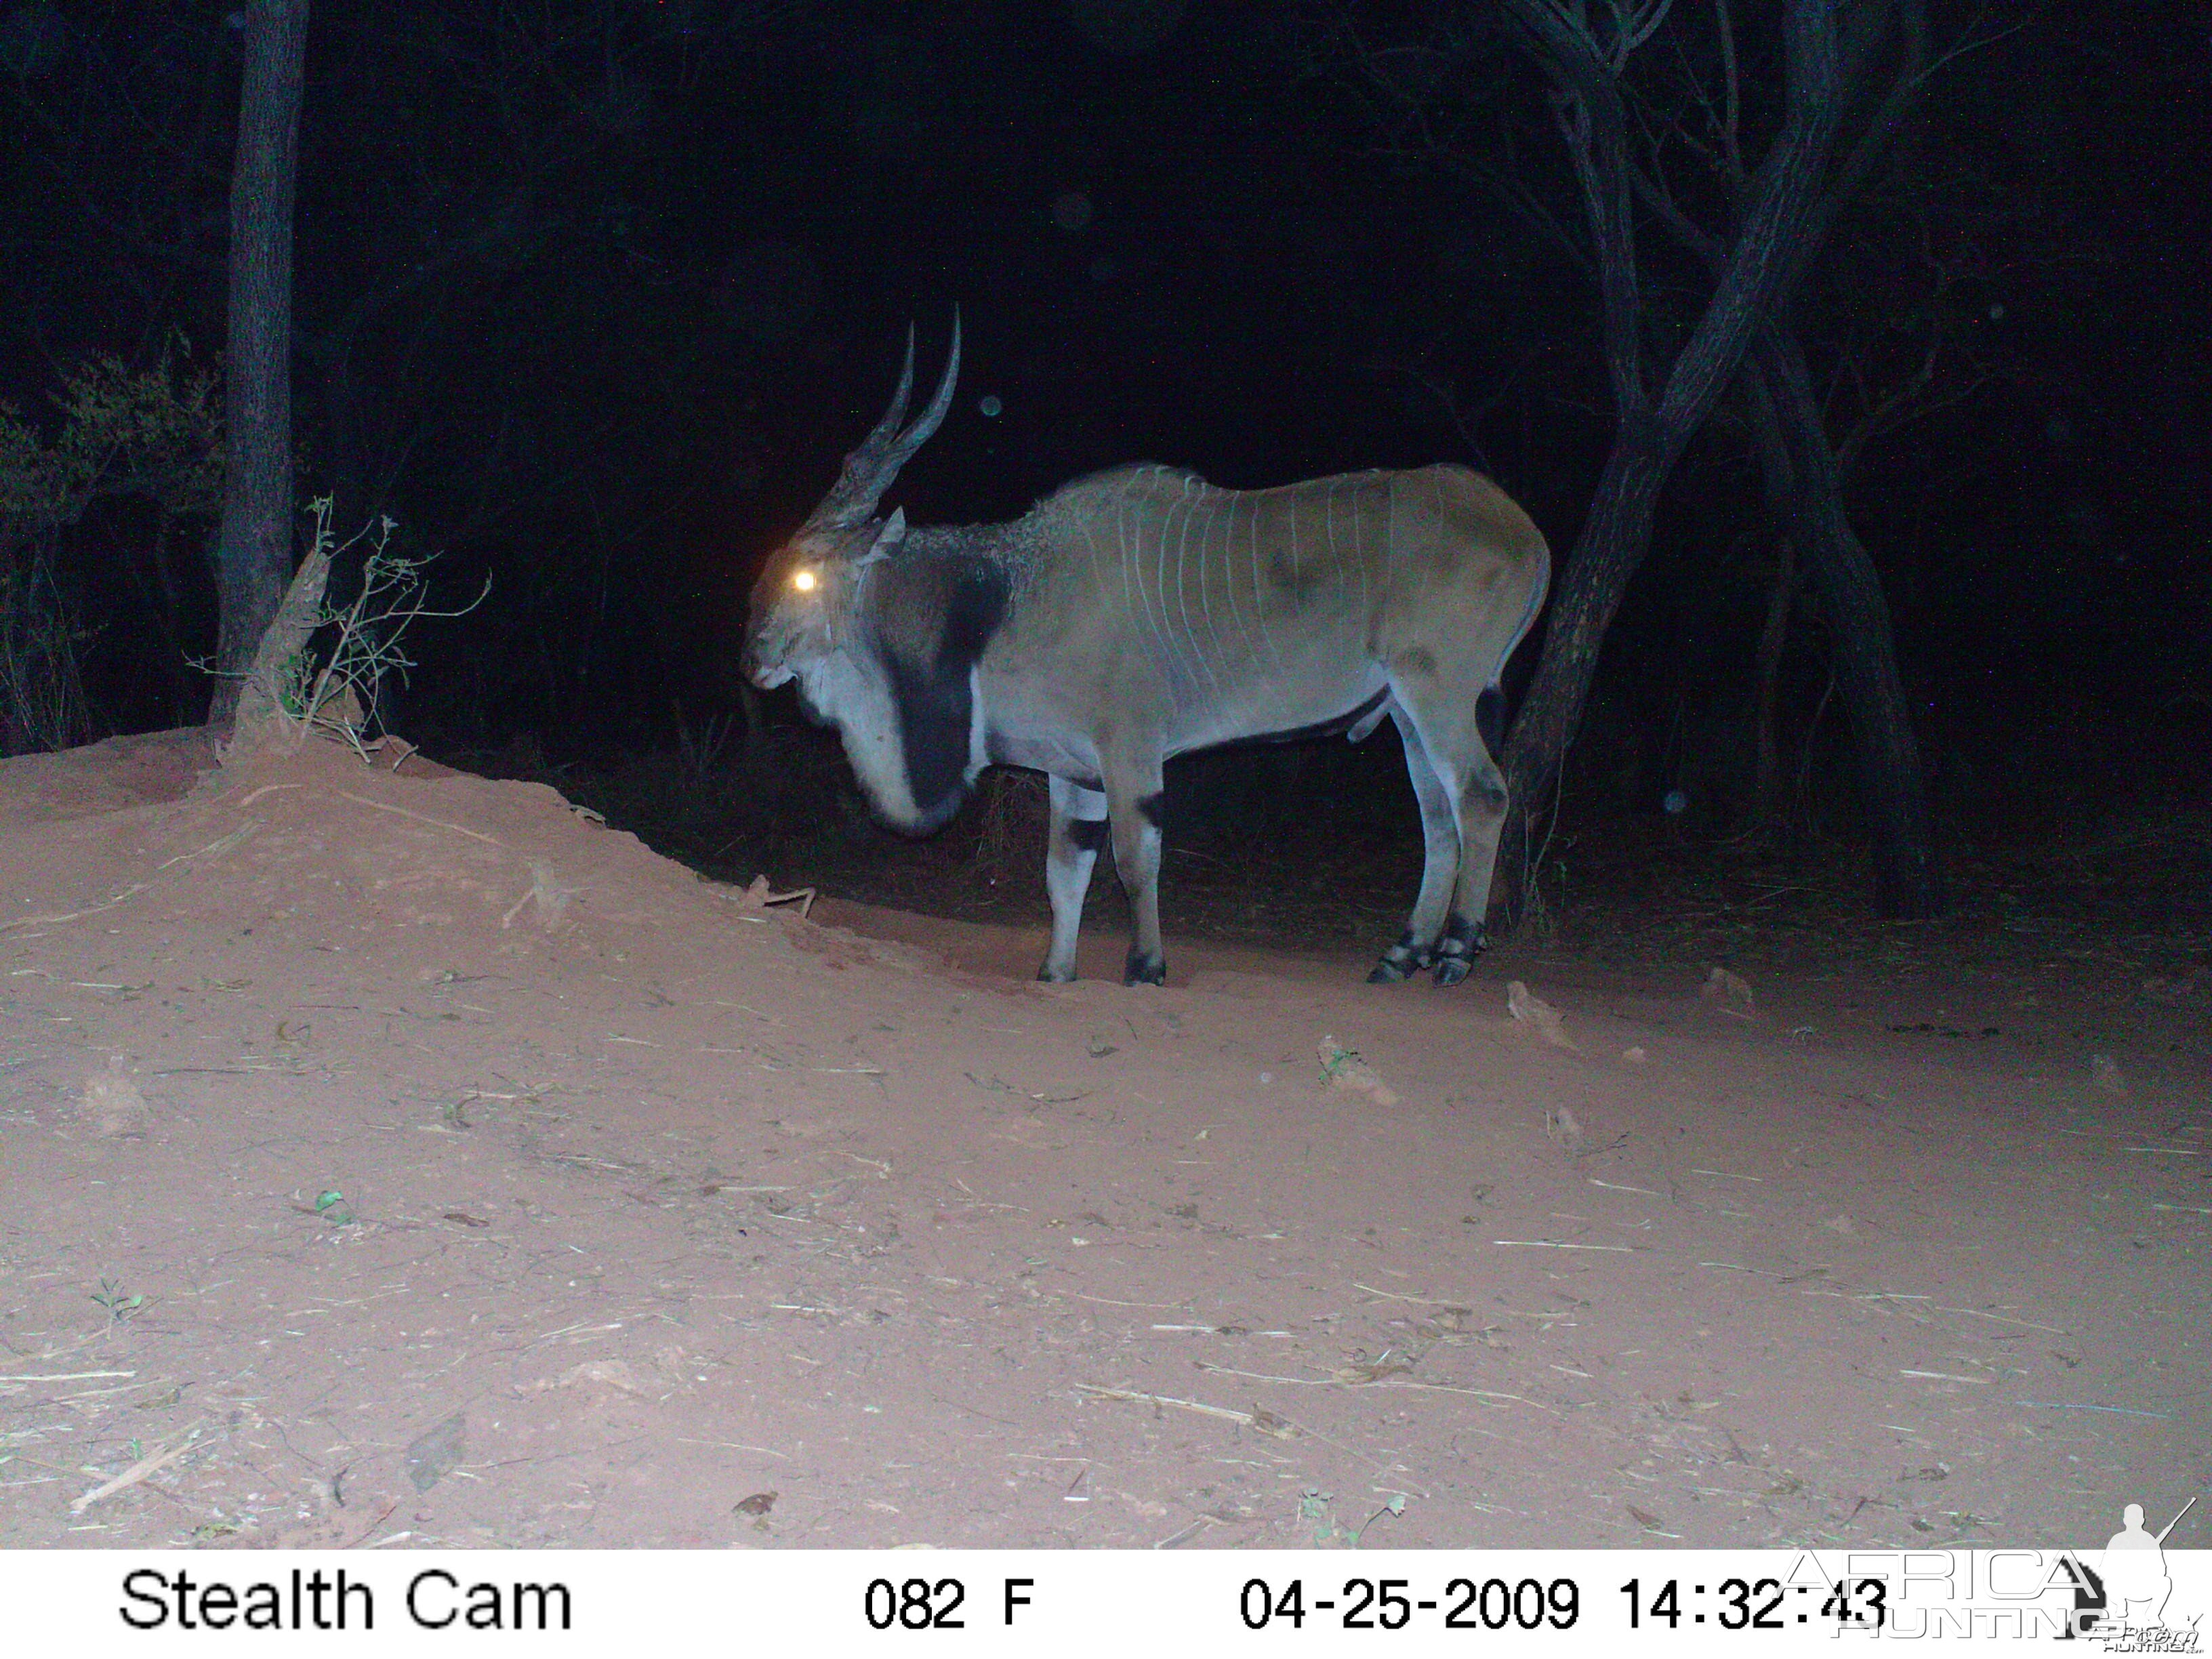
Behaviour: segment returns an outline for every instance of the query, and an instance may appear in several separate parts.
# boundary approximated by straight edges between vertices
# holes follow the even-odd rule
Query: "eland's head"
[[[793,538],[769,556],[754,587],[742,666],[749,679],[765,690],[794,680],[811,715],[836,726],[870,802],[886,822],[909,833],[927,834],[950,819],[986,758],[979,704],[973,695],[976,659],[1005,610],[1004,581],[963,560],[924,559],[910,550],[903,511],[878,516],[878,503],[904,464],[939,427],[954,397],[962,337],[956,313],[946,367],[932,402],[911,424],[905,424],[915,377],[912,331],[898,386],[884,415],[866,440],[847,457],[837,482]]]
[[[819,680],[826,664],[849,643],[861,623],[860,599],[874,568],[896,553],[907,532],[902,509],[879,518],[876,507],[902,466],[942,423],[954,394],[961,355],[961,328],[956,313],[946,368],[931,403],[910,426],[903,426],[913,389],[915,343],[910,329],[903,369],[888,410],[867,438],[845,459],[839,479],[791,540],[770,555],[752,589],[743,666],[749,679],[765,690],[797,678],[810,703],[826,713]]]

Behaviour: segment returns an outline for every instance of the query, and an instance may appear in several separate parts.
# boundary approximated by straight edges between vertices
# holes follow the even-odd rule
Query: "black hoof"
[[[1482,925],[1472,922],[1455,911],[1449,917],[1435,949],[1434,972],[1437,983],[1443,988],[1458,984],[1467,978],[1474,957],[1481,952],[1486,944]]]
[[[1127,955],[1125,965],[1125,986],[1134,986],[1141,984],[1162,986],[1165,980],[1164,956],[1147,953],[1133,949]]]
[[[1072,973],[1062,975],[1054,973],[1048,963],[1040,968],[1036,976],[1038,981],[1048,983],[1063,983],[1071,982],[1077,977]]]
[[[1376,967],[1369,976],[1368,982],[1375,984],[1399,983],[1431,964],[1431,952],[1419,945],[1412,929],[1408,928],[1383,952]]]

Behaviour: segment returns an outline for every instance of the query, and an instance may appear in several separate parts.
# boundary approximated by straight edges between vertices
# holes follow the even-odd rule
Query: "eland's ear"
[[[875,540],[868,550],[858,562],[866,565],[887,558],[896,552],[903,541],[907,528],[902,507],[896,508],[884,523]]]

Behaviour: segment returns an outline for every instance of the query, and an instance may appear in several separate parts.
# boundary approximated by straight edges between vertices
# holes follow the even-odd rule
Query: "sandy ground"
[[[0,1544],[1260,1546],[2095,1544],[2137,1500],[2157,1526],[2212,1480],[2212,1118],[2195,1036],[2097,1058],[2071,1040],[2062,993],[1992,1006],[1849,977],[1701,996],[1702,966],[1631,977],[1569,958],[1506,951],[1459,991],[1364,986],[1361,963],[1175,945],[1165,991],[1035,985],[1037,935],[820,904],[810,922],[698,879],[533,785],[485,782],[410,761],[394,776],[328,748],[223,773],[198,733],[170,733],[0,768]],[[1085,971],[1112,976],[1123,942],[1103,927],[1086,942]],[[1509,1016],[1510,979],[1558,1012]],[[2203,1504],[2168,1544],[2212,1543]]]

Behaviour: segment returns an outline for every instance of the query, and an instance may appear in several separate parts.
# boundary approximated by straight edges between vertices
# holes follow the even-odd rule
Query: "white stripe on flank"
[[[1164,563],[1167,522],[1164,519],[1154,528],[1158,539],[1155,562],[1155,587],[1159,598],[1161,631],[1164,652],[1171,659],[1179,653],[1172,641],[1172,623],[1166,610],[1164,591]],[[1189,483],[1187,479],[1183,486],[1186,501],[1189,493]]]
[[[1328,552],[1339,581],[1340,597],[1343,596],[1346,587],[1342,562],[1336,550],[1334,538],[1334,506],[1336,491],[1342,480],[1339,477],[1329,479],[1325,498],[1325,527],[1327,532]]]
[[[1257,665],[1259,653],[1252,645],[1252,629],[1244,621],[1234,594],[1233,542],[1234,519],[1232,512],[1231,539],[1224,546],[1224,582],[1233,617],[1237,623],[1240,638],[1243,643],[1245,663],[1248,667]],[[1257,492],[1251,492],[1243,498],[1251,501],[1252,516],[1248,527],[1248,548],[1252,549],[1256,600],[1256,548],[1260,496]]]
[[[1121,499],[1117,496],[1115,507],[1116,534],[1116,558],[1120,566],[1124,586],[1127,620],[1133,626],[1142,601],[1141,592],[1136,590],[1133,582],[1127,550],[1126,539],[1122,531],[1122,506]]]
[[[1177,586],[1178,609],[1189,648],[1189,660],[1206,671],[1209,678],[1213,678],[1212,669],[1196,640],[1188,611],[1186,576],[1188,530],[1196,515],[1196,505],[1192,505],[1186,511],[1182,530],[1178,540],[1177,555]],[[1163,530],[1163,545],[1166,538]]]
[[[1189,647],[1189,657],[1197,660],[1200,654],[1188,617],[1184,580],[1188,532],[1198,509],[1194,503],[1188,503],[1186,507],[1182,531],[1177,539],[1178,609]],[[1166,538],[1163,530],[1163,542]]]
[[[1173,507],[1171,504],[1165,515],[1156,519],[1146,514],[1146,520],[1157,540],[1155,553],[1155,593],[1158,603],[1159,634],[1170,665],[1181,660],[1181,647],[1176,643],[1173,618],[1166,605],[1164,578],[1165,546],[1172,520]],[[1186,482],[1184,488],[1187,497],[1189,487]],[[1139,544],[1144,532],[1139,530]]]
[[[1117,538],[1126,581],[1133,574],[1133,585],[1145,622],[1164,653],[1164,641],[1160,640],[1159,629],[1153,618],[1152,603],[1145,590],[1139,558],[1141,551],[1141,526],[1136,547],[1132,547],[1126,524],[1127,496],[1125,492],[1116,499],[1116,519]]]
[[[1395,495],[1399,475],[1395,472],[1385,474],[1386,526],[1382,556],[1384,590],[1383,603],[1386,607],[1389,605],[1395,584],[1396,556],[1395,523]]]
[[[1352,544],[1354,559],[1358,562],[1362,580],[1362,599],[1360,611],[1363,646],[1371,613],[1369,600],[1369,580],[1368,561],[1362,544],[1359,514],[1360,501],[1364,483],[1352,489]]]
[[[1202,535],[1200,557],[1198,562],[1200,579],[1202,615],[1208,623],[1209,635],[1213,646],[1212,658],[1207,661],[1208,673],[1218,684],[1218,677],[1214,672],[1214,664],[1226,665],[1218,629],[1211,612],[1208,568],[1212,528],[1220,517],[1221,497],[1218,493],[1211,502],[1207,528]],[[1229,496],[1232,527],[1236,496]]]
[[[1204,561],[1212,525],[1218,515],[1218,502],[1209,498],[1207,504],[1207,523],[1201,530],[1199,564],[1201,579],[1201,606],[1204,601]],[[1204,648],[1197,640],[1188,616],[1186,601],[1183,611],[1185,627],[1194,659],[1210,672]],[[1178,575],[1179,598],[1184,591],[1188,537],[1187,529],[1178,550]]]
[[[1224,580],[1224,591],[1233,619],[1239,623],[1240,639],[1249,640],[1241,627],[1241,612],[1234,596],[1234,574],[1232,564],[1234,548],[1234,535],[1237,507],[1244,496],[1240,493],[1229,496],[1230,517],[1223,551],[1222,568]],[[1248,665],[1251,655],[1248,643],[1244,653]]]
[[[1153,599],[1158,594],[1147,595],[1141,563],[1143,526],[1150,518],[1150,502],[1143,502],[1139,508],[1139,526],[1131,553],[1138,592],[1145,600],[1145,615],[1148,628],[1155,636],[1163,665],[1167,663],[1167,648],[1161,628],[1154,619]],[[1166,510],[1172,513],[1172,504]]]

